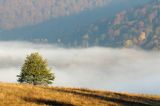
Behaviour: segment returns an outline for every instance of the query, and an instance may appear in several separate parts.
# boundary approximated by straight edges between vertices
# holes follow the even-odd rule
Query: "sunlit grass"
[[[122,106],[126,105],[131,106],[145,106],[147,105],[160,106],[160,96],[144,95],[131,94],[123,93],[118,93],[103,91],[98,91],[86,89],[74,88],[68,88],[50,87],[34,86],[30,85],[10,84],[4,83],[0,83],[0,106],[47,106],[45,105],[54,106],[80,106]]]

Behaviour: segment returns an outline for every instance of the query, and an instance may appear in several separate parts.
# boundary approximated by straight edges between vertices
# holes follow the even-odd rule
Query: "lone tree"
[[[25,62],[22,67],[21,70],[21,71],[20,75],[17,75],[18,79],[18,82],[21,83],[27,83],[35,85],[45,85],[52,84],[52,83],[55,78],[54,74],[52,72],[51,74],[51,69],[48,68],[48,64],[46,59],[43,59],[41,55],[38,54],[40,53],[33,53],[29,55],[26,58]]]

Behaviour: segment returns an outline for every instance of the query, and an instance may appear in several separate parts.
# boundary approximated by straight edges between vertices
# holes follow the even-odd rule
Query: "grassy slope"
[[[48,87],[40,87],[36,86],[36,87],[29,85],[9,84],[4,83],[0,83],[0,106],[36,106],[40,105],[45,106],[47,105],[52,106],[160,106],[160,96],[141,95],[129,94],[116,93],[104,91],[97,91],[85,89],[72,88],[68,88]]]

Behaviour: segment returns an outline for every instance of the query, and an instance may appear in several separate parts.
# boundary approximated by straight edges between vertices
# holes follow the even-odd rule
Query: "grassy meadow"
[[[52,87],[34,86],[30,85],[20,84],[0,83],[0,106],[160,106],[160,96],[152,95],[142,95],[134,94],[122,93],[118,93],[106,91],[91,90],[82,88],[72,88]]]

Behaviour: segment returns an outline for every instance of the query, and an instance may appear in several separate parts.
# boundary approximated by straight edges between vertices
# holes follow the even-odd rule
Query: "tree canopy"
[[[21,71],[20,75],[17,75],[18,79],[18,82],[21,83],[27,83],[35,85],[45,85],[52,84],[55,78],[54,74],[50,72],[52,71],[50,70],[52,69],[48,68],[48,63],[46,59],[42,59],[44,58],[38,53],[31,53],[31,54],[27,56],[25,61],[21,69]]]

